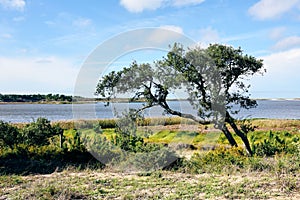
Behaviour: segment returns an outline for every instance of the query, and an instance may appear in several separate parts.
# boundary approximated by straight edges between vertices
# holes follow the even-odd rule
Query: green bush
[[[252,148],[254,153],[259,156],[273,156],[277,154],[283,153],[294,154],[297,150],[297,145],[299,145],[299,137],[297,136],[292,136],[290,133],[286,132],[277,132],[273,133],[272,131],[269,131],[266,135],[264,139],[257,140],[254,135],[251,138],[252,144]]]
[[[103,164],[107,164],[113,161],[119,161],[122,156],[124,152],[118,147],[114,145],[111,141],[107,140],[103,135],[97,134],[87,133],[83,133],[85,134],[81,134],[81,140],[85,148],[98,160]]]
[[[25,126],[22,130],[22,139],[24,144],[36,146],[41,146],[49,144],[49,138],[58,135],[62,134],[63,130],[57,125],[53,126],[51,126],[50,121],[44,118],[38,118],[36,121],[26,125]]]
[[[56,146],[49,145],[39,146],[23,144],[17,144],[11,149],[7,150],[1,154],[1,158],[10,158],[8,159],[17,158],[37,160],[48,160],[53,159],[60,155],[62,153],[62,149],[61,149]]]
[[[161,149],[162,145],[151,143],[145,143],[144,138],[139,135],[147,135],[149,134],[147,133],[140,133],[137,136],[137,128],[140,122],[144,120],[144,118],[132,110],[128,111],[130,112],[124,114],[124,116],[117,121],[117,125],[115,131],[115,135],[112,142],[118,147],[122,149],[123,151],[136,153],[147,152],[155,151]]]
[[[98,124],[103,128],[115,128],[116,126],[117,120],[113,119],[105,119],[101,120],[98,120]]]
[[[21,137],[18,128],[6,122],[0,121],[0,146],[2,142],[2,146],[4,147],[8,147],[12,148],[21,141]]]

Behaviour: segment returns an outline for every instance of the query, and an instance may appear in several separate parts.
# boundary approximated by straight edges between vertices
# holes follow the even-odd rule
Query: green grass
[[[193,131],[180,131],[172,130],[174,131],[166,130],[162,130],[155,133],[149,137],[150,138],[146,140],[153,143],[166,143],[166,144],[170,143],[189,144],[199,148],[206,145],[210,145],[227,144],[225,141],[227,140],[221,140],[219,139],[221,136],[220,132],[201,133]]]
[[[173,143],[180,143],[193,145],[198,148],[202,148],[204,146],[215,146],[226,145],[226,146],[230,145],[226,137],[222,132],[214,131],[205,132],[191,131],[178,130],[174,129],[175,130],[170,130],[162,128],[157,130],[155,129],[151,130],[151,127],[145,131],[145,128],[141,127],[137,130],[137,135],[144,137],[146,142],[155,143],[162,143],[166,144]],[[267,139],[268,131],[262,130],[257,130],[248,134],[248,138],[253,142],[258,143],[263,141]],[[299,131],[292,133],[288,131],[284,131],[273,131],[273,133],[281,138],[285,138],[289,142],[296,140],[300,140],[300,133]],[[111,140],[116,134],[114,128],[104,128],[102,135],[106,137],[107,139]],[[98,134],[91,129],[83,129],[81,132],[91,134]],[[233,135],[235,139],[239,145],[243,145],[242,139],[234,134]],[[65,135],[70,135],[71,130],[65,131]],[[145,132],[149,132],[147,137]]]

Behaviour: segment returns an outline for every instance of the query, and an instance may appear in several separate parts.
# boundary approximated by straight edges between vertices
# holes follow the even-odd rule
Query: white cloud
[[[132,12],[141,12],[145,10],[154,10],[162,6],[162,4],[163,0],[121,0],[120,3],[123,6],[129,11]]]
[[[170,6],[177,7],[200,4],[206,0],[120,0],[120,4],[128,10],[128,11],[136,13],[141,12],[142,12],[145,10],[155,10],[162,7],[166,7]]]
[[[200,4],[206,0],[174,0],[173,3],[173,5],[179,7],[181,6],[194,5]]]
[[[251,15],[255,18],[260,20],[264,20],[271,19],[279,17],[285,13],[289,11],[300,2],[300,0],[260,0],[259,2],[250,7],[248,11],[250,15]]]
[[[259,93],[255,96],[260,97],[269,97],[278,98],[282,97],[284,98],[291,97],[289,98],[295,97],[299,97],[300,93],[299,87],[300,83],[299,75],[300,73],[299,62],[300,64],[300,48],[298,48],[289,50],[275,53],[262,57],[264,65],[267,70],[264,76],[256,76],[251,79],[252,91],[264,91],[263,93]]]
[[[181,34],[183,34],[183,29],[181,27],[172,25],[166,25],[159,27],[165,29],[180,33]]]
[[[279,72],[278,76],[279,76],[286,71],[286,70],[291,71],[295,70],[300,71],[299,65],[300,61],[300,48],[297,48],[272,54],[262,57],[262,58],[267,69],[268,70],[269,70],[272,72]],[[299,75],[299,73],[293,74],[296,72],[291,72],[291,75]]]
[[[286,38],[285,38],[277,42],[273,47],[273,49],[278,50],[285,50],[297,47],[300,47],[300,37],[298,36],[291,36]]]
[[[26,57],[16,58],[0,57],[0,70],[1,72],[0,76],[1,88],[3,92],[22,92],[27,93],[60,92],[73,91],[74,86],[77,75],[79,70],[76,69],[70,60],[60,58],[51,56],[53,57],[46,57],[42,58],[34,57],[30,58]]]
[[[26,4],[25,0],[0,0],[0,5],[1,5],[5,8],[18,10],[22,11],[25,8]]]

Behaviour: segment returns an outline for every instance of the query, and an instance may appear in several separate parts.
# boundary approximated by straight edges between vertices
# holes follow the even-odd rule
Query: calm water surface
[[[115,103],[105,108],[104,103],[96,103],[94,104],[19,104],[0,104],[0,120],[11,122],[31,122],[39,117],[44,117],[52,121],[64,120],[81,119],[112,118],[116,117],[115,110],[120,114],[125,108],[137,108],[141,106],[141,103]],[[258,108],[247,110],[243,110],[235,117],[242,118],[265,118],[288,119],[300,119],[300,101],[296,100],[258,100]],[[186,101],[171,101],[170,105],[173,109],[180,110],[187,113],[196,113]],[[145,115],[153,117],[162,116],[162,109],[155,107],[145,112]]]

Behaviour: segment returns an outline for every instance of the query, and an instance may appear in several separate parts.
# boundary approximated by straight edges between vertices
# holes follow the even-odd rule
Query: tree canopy
[[[97,85],[95,94],[100,95],[108,100],[116,96],[116,94],[132,93],[131,100],[133,101],[141,99],[145,100],[144,106],[136,112],[155,106],[160,106],[169,114],[191,119],[201,124],[215,123],[216,127],[224,133],[232,146],[238,146],[229,129],[229,127],[241,138],[249,154],[253,154],[247,137],[247,133],[251,128],[251,126],[245,125],[238,126],[232,115],[238,112],[240,108],[249,109],[257,106],[256,101],[250,98],[249,90],[250,86],[244,80],[255,74],[262,74],[266,71],[263,66],[263,61],[254,57],[243,53],[242,49],[220,44],[213,44],[206,48],[195,47],[185,50],[182,45],[175,43],[165,57],[160,60],[156,61],[152,64],[148,63],[139,64],[135,62],[119,71],[113,71],[102,77]],[[197,115],[186,113],[172,109],[169,105],[167,100],[171,93],[180,89],[184,89],[187,94],[187,98],[191,104],[197,111]]]

